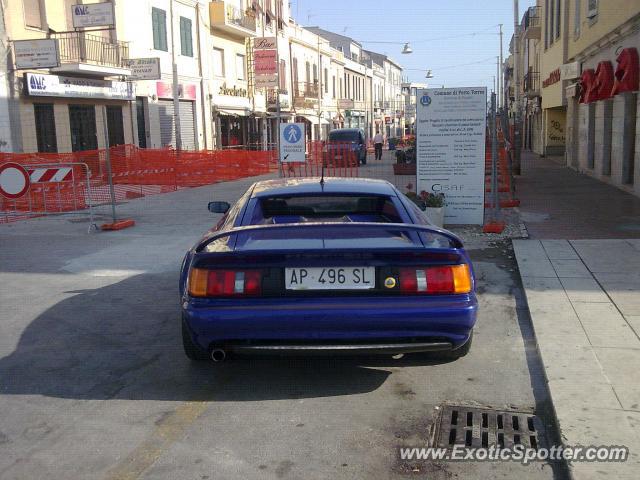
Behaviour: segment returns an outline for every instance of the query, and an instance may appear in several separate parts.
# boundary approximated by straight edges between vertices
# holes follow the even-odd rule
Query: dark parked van
[[[355,165],[360,164],[366,164],[367,153],[366,140],[365,134],[363,130],[355,128],[345,128],[343,129],[336,129],[329,132],[328,138],[323,150],[323,158],[325,165],[342,165],[346,157],[350,157]]]

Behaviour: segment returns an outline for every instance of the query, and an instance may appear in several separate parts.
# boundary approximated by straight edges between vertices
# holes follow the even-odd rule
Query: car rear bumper
[[[466,344],[476,320],[477,302],[474,295],[427,297],[353,297],[331,298],[287,298],[244,300],[188,300],[183,303],[183,317],[195,343],[204,349],[223,346],[228,350],[246,353],[321,353],[403,353],[454,349]]]

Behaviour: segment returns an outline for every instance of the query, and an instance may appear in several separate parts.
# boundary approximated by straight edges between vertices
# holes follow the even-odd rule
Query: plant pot
[[[438,207],[436,208],[428,207],[424,210],[426,215],[433,224],[439,227],[443,227],[444,223],[444,207]]]
[[[416,165],[415,163],[413,164],[393,164],[393,167],[394,175],[416,175]]]

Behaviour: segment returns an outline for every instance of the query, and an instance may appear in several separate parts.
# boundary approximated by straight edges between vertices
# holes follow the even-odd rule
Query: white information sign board
[[[80,4],[72,5],[72,23],[74,28],[81,28],[103,26],[110,26],[114,25],[114,14],[113,3],[109,2],[104,2],[100,3]]]
[[[306,147],[305,142],[306,138],[305,131],[305,123],[280,123],[280,162],[286,163],[289,162],[306,162],[305,147]]]
[[[417,192],[445,193],[445,224],[483,224],[485,184],[485,147],[487,100],[487,87],[461,87],[417,90],[416,120]]]
[[[146,80],[156,80],[161,78],[160,65],[160,60],[157,56],[152,58],[136,58],[127,60],[127,67],[131,70],[131,74],[128,79],[129,81]]]
[[[13,42],[14,46],[14,54],[16,69],[45,68],[55,67],[59,66],[59,58],[57,44],[55,39],[36,39],[32,40],[17,40]]]

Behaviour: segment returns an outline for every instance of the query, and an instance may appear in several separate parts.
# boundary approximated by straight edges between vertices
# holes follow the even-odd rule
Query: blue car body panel
[[[469,294],[447,295],[422,295],[388,294],[384,291],[370,292],[289,292],[284,290],[277,295],[254,298],[194,298],[189,296],[187,288],[188,271],[193,266],[227,268],[267,268],[277,272],[291,266],[354,266],[415,265],[422,258],[429,264],[467,263],[474,272],[468,255],[454,235],[444,230],[424,225],[424,220],[392,185],[384,181],[360,179],[328,179],[322,187],[318,179],[283,179],[256,183],[245,195],[224,228],[210,231],[185,256],[181,270],[180,283],[182,317],[194,343],[204,350],[222,346],[231,350],[234,344],[269,343],[343,343],[436,340],[448,342],[454,349],[466,343],[475,324],[478,306],[474,288]],[[305,226],[280,225],[256,226],[251,224],[251,213],[255,203],[261,196],[282,195],[295,196],[321,193],[382,195],[391,197],[407,227],[417,229],[405,235],[406,246],[395,244],[399,237],[383,236],[376,247],[376,239],[369,238],[373,246],[362,248],[364,240],[354,241],[347,237],[344,249],[339,247],[340,232],[354,232],[356,223],[334,228],[330,224]],[[430,248],[424,245],[424,236],[430,231],[451,241],[449,248]],[[395,226],[386,224],[363,224],[359,236],[368,237],[366,231],[380,229],[394,230]],[[271,239],[280,241],[267,242],[258,235],[264,233]],[[291,240],[292,231],[305,241]]]

